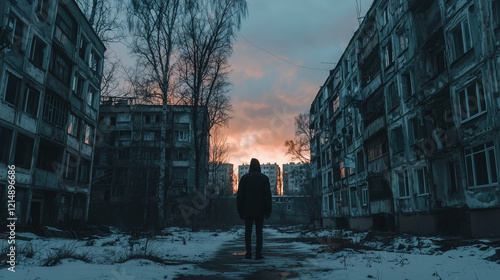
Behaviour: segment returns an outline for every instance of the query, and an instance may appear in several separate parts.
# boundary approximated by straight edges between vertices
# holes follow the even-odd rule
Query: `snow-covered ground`
[[[209,275],[215,279],[232,279],[235,275],[244,276],[252,272],[256,279],[437,279],[500,279],[500,263],[486,259],[500,252],[500,243],[487,240],[467,242],[401,235],[386,236],[367,233],[354,233],[329,230],[307,230],[297,227],[280,228],[266,227],[264,231],[264,261],[243,260],[243,228],[238,227],[228,231],[208,231],[192,232],[188,229],[174,228],[166,229],[162,235],[138,238],[117,231],[106,236],[94,236],[85,240],[40,237],[30,233],[18,233],[18,236],[26,240],[17,239],[18,262],[15,273],[9,272],[5,266],[0,270],[0,279],[172,279],[198,279],[204,275]],[[231,268],[231,274],[224,273],[225,268]],[[227,254],[219,254],[227,250]]]

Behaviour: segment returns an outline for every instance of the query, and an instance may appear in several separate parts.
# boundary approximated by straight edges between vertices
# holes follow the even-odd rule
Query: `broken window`
[[[70,113],[68,123],[68,131],[67,129],[68,134],[69,134],[75,137],[78,137],[78,130],[80,119],[76,116],[75,115]]]
[[[58,79],[65,84],[69,86],[70,85],[71,71],[71,65],[67,59],[63,57],[64,56],[53,48],[52,51],[52,55],[50,67],[49,71]]]
[[[37,117],[38,108],[39,104],[39,100],[40,92],[37,90],[28,85],[25,90],[24,100],[23,101],[22,110],[28,114],[34,117]]]
[[[392,129],[391,132],[391,137],[392,145],[391,145],[393,149],[393,154],[403,151],[404,151],[404,138],[403,131],[401,126]]]
[[[368,162],[372,161],[381,157],[387,154],[387,140],[382,137],[374,137],[374,139],[367,143],[368,155]]]
[[[67,123],[68,105],[61,97],[54,93],[47,91],[45,95],[43,115],[44,120],[57,126],[65,129]]]
[[[81,98],[84,90],[84,83],[85,81],[83,77],[82,77],[77,73],[75,73],[73,81],[72,90],[74,94]]]
[[[400,55],[402,53],[408,48],[409,44],[409,40],[408,33],[405,27],[406,26],[403,26],[397,31],[399,47],[399,51]]]
[[[57,14],[55,25],[56,23],[56,33],[55,38],[59,37],[60,41],[62,41],[59,36],[63,34],[70,41],[75,44],[77,35],[76,37],[77,24],[74,18],[72,17],[70,12],[63,6],[59,4]]]
[[[84,134],[84,143],[88,145],[92,145],[93,143],[93,137],[94,129],[90,124],[84,123],[84,128],[83,126]]]
[[[357,166],[356,164],[357,171],[363,171],[365,169],[364,158],[363,152],[361,149],[357,154],[356,159],[357,157]]]
[[[368,203],[368,190],[367,186],[363,186],[361,192],[361,204],[362,206],[366,206]]]
[[[90,161],[82,158],[80,159],[79,170],[79,182],[84,183],[88,183],[90,178]]]
[[[11,49],[16,52],[20,52],[25,50],[25,37],[26,25],[16,14],[11,11],[11,12],[8,19],[7,28],[10,29],[11,35],[10,40],[11,45],[12,43]]]
[[[5,96],[4,100],[8,103],[16,107],[17,107],[19,101],[20,95],[20,93],[21,79],[15,76],[11,73],[6,71],[7,75],[7,84],[6,89]]]
[[[30,55],[29,58],[32,63],[36,66],[40,68],[43,68],[43,63],[44,59],[45,51],[47,45],[37,37],[33,36]]]
[[[391,83],[390,83],[387,89],[387,106],[388,112],[392,111],[393,110],[398,106],[399,106],[400,100],[397,87],[395,83],[393,82]]]
[[[90,54],[89,65],[94,75],[100,75],[101,61],[102,60],[101,58],[95,50],[92,50]]]
[[[36,167],[37,168],[52,172],[57,171],[57,168],[61,166],[63,151],[63,147],[55,144],[46,140],[41,137],[38,152]]]
[[[380,59],[377,48],[374,48],[370,54],[366,59],[361,67],[361,71],[362,75],[361,85],[363,88],[367,85],[379,74],[381,65],[380,64]]]
[[[356,187],[351,187],[350,190],[350,199],[351,207],[357,207],[358,203],[358,200]]]
[[[468,183],[469,187],[474,187],[485,186],[493,184],[498,182],[497,165],[494,145],[493,142],[487,142],[487,143],[475,146],[474,147],[465,149],[465,154],[466,164]]]
[[[384,26],[388,23],[389,19],[389,7],[388,5],[384,7],[381,14],[381,22],[382,24],[380,25]]]
[[[404,99],[405,100],[412,96],[413,95],[413,91],[411,77],[411,73],[409,72],[402,74],[401,77],[402,94]]]
[[[472,118],[481,113],[486,111],[485,98],[483,88],[481,81],[476,81],[459,92],[460,109],[459,111],[461,115],[461,120],[466,121],[471,118]]]
[[[76,178],[76,174],[77,170],[76,169],[78,162],[78,158],[74,155],[68,152],[66,155],[64,166],[64,178],[69,180],[73,180]]]
[[[34,140],[31,138],[22,134],[17,133],[17,137],[16,148],[14,161],[14,165],[28,169],[31,167],[32,155]]]
[[[48,18],[48,14],[50,7],[50,0],[38,0],[37,2],[36,11],[35,11],[38,16],[43,20],[45,20]]]
[[[385,46],[383,49],[384,49],[384,60],[385,66],[386,68],[390,66],[394,63],[394,59],[392,42],[390,39],[389,41]]]
[[[429,189],[425,179],[425,169],[419,169],[415,171],[416,179],[416,183],[418,187],[418,194],[420,195],[424,195],[429,193]]]
[[[454,193],[458,192],[459,188],[460,180],[459,173],[460,175],[460,168],[459,163],[458,161],[455,161],[447,163],[449,180],[449,191]]]
[[[86,61],[87,53],[87,48],[89,45],[88,41],[84,38],[83,34],[82,34],[80,42],[78,51],[79,53],[79,57],[84,61]]]
[[[398,173],[397,173],[399,192],[399,198],[406,198],[410,197],[410,188],[409,184],[408,171],[405,170],[405,171]]]
[[[445,50],[446,49],[441,49],[434,54],[434,65],[435,75],[437,75],[445,71],[446,69]]]
[[[92,107],[95,108],[97,108],[99,104],[98,103],[98,98],[97,89],[96,89],[92,86],[89,85],[89,89],[87,95],[87,104]]]
[[[7,129],[2,127],[0,127],[0,162],[7,163],[9,163],[9,156],[11,147],[12,135],[12,130]]]
[[[414,117],[409,120],[408,125],[409,123],[409,141],[410,145],[412,145],[416,143],[425,137],[425,130],[424,126],[420,121],[418,117]]]
[[[452,40],[454,48],[454,56],[455,60],[459,58],[468,51],[472,48],[472,41],[469,26],[468,20],[466,19],[459,23],[451,32]]]

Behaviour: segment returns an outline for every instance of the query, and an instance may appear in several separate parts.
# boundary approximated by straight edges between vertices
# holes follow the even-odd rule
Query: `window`
[[[376,138],[367,143],[368,155],[368,162],[372,161],[381,157],[387,154],[387,146],[386,142],[387,140],[382,137],[376,137]]]
[[[425,132],[423,124],[420,121],[418,117],[414,117],[409,120],[409,141],[410,145],[412,145],[416,143],[425,137]]]
[[[84,84],[85,80],[79,74],[75,73],[73,81],[72,90],[74,94],[81,98],[84,90]]]
[[[403,151],[405,147],[403,131],[401,126],[392,129],[391,132],[391,145],[393,149],[393,154]]]
[[[459,180],[460,168],[459,163],[458,161],[455,161],[447,163],[449,180],[449,191],[454,193],[458,192],[459,188],[460,178]]]
[[[408,171],[404,171],[397,174],[398,176],[399,196],[401,198],[405,198],[410,197],[410,188],[408,178]]]
[[[48,13],[50,6],[50,1],[48,0],[38,0],[37,3],[36,14],[44,20],[48,18]]]
[[[357,207],[358,203],[358,201],[357,192],[355,187],[351,187],[353,188],[350,188],[350,199],[351,207]]]
[[[474,187],[485,186],[490,185],[494,183],[498,183],[497,165],[495,151],[494,147],[493,142],[487,142],[487,143],[475,146],[475,147],[465,149],[465,156],[467,173],[468,185],[470,187]]]
[[[22,110],[28,114],[36,118],[37,116],[38,111],[39,101],[40,92],[37,90],[28,85],[25,90],[25,93],[24,97]]]
[[[78,158],[74,155],[70,153],[67,153],[64,165],[64,178],[70,180],[74,180],[76,177],[76,169],[78,162]]]
[[[362,188],[362,192],[361,201],[362,206],[366,206],[368,203],[368,190],[367,186],[363,186]]]
[[[384,48],[384,58],[385,66],[386,68],[390,66],[394,63],[394,59],[392,43],[389,39],[389,41],[385,47]]]
[[[17,134],[16,150],[15,152],[14,165],[28,169],[30,169],[32,158],[32,153],[34,140],[33,139],[22,134]]]
[[[75,137],[78,137],[78,134],[79,118],[72,114],[69,115],[68,128],[67,130],[68,134],[69,134]]]
[[[99,104],[98,103],[98,96],[97,91],[94,87],[89,85],[89,89],[87,95],[87,104],[93,108],[97,108]]]
[[[5,101],[10,104],[16,107],[17,107],[19,100],[20,95],[20,91],[21,79],[18,78],[11,73],[6,71],[7,75],[7,83],[5,95]]]
[[[59,5],[55,24],[57,28],[55,37],[64,43],[64,42],[60,36],[63,34],[70,41],[75,45],[76,40],[76,36],[77,24],[73,17],[71,15],[69,11],[63,6]]]
[[[381,18],[382,26],[384,26],[388,23],[389,19],[389,6],[385,6],[387,7],[384,7],[382,11]]]
[[[12,135],[12,130],[7,129],[2,127],[0,127],[0,162],[7,163],[9,163],[9,155],[11,147]]]
[[[20,52],[20,51],[24,50],[25,46],[24,41],[25,43],[25,37],[26,25],[15,13],[11,12],[9,16],[7,25],[8,29],[12,32],[10,40],[9,40],[12,45],[12,50],[16,52]]]
[[[500,0],[493,0],[492,3],[492,8],[493,18],[494,26],[496,27],[500,26]]]
[[[36,66],[40,68],[43,68],[43,63],[44,59],[45,51],[47,45],[37,37],[35,36],[34,35],[32,42],[30,54],[29,58],[32,63]]]
[[[189,141],[189,132],[187,131],[176,131],[176,135],[177,141]]]
[[[83,33],[81,38],[79,48],[78,47],[79,57],[84,61],[88,61],[86,60],[87,54],[87,49],[89,45],[88,41],[83,37]]]
[[[50,69],[49,69],[52,74],[65,84],[69,86],[70,82],[71,74],[71,66],[69,62],[59,53],[53,49],[52,52],[52,57],[51,62]]]
[[[359,171],[363,171],[365,168],[364,162],[364,158],[363,151],[359,151],[358,153],[357,151],[357,170]]]
[[[95,50],[92,50],[90,54],[89,65],[94,75],[100,75],[101,62],[101,58],[97,53]]]
[[[473,47],[472,42],[469,26],[468,20],[466,19],[457,25],[451,32],[452,40],[454,48],[453,47],[454,52],[454,56],[455,60],[459,58]]]
[[[411,75],[408,71],[408,73],[402,74],[401,77],[402,93],[403,97],[405,100],[409,98],[409,97],[413,95],[413,91],[411,79]]]
[[[84,159],[80,159],[79,170],[79,182],[86,183],[88,183],[90,178],[90,161]]]
[[[43,118],[44,120],[57,126],[65,129],[67,122],[67,117],[68,107],[66,102],[60,97],[54,93],[50,92],[46,92],[44,103]]]
[[[90,125],[86,123],[84,123],[84,143],[88,145],[92,145],[93,141],[93,127]]]
[[[416,183],[418,187],[418,194],[421,195],[429,194],[429,189],[425,179],[425,169],[419,169],[418,171],[417,169],[415,173],[416,177]]]
[[[393,110],[398,106],[399,106],[400,101],[399,100],[399,96],[396,84],[393,82],[391,83],[390,83],[387,89],[387,104],[388,112],[392,111]]]
[[[459,97],[460,107],[459,111],[461,116],[461,120],[465,121],[478,115],[486,110],[485,98],[482,84],[480,81],[476,81],[458,93]]]
[[[408,34],[405,28],[406,27],[403,27],[399,29],[397,33],[398,34],[399,48],[399,52],[402,53],[407,49],[409,45],[409,41]]]

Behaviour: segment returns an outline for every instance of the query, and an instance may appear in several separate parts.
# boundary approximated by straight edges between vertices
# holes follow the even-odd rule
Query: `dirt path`
[[[243,233],[233,240],[224,243],[216,253],[214,257],[196,265],[196,269],[181,275],[177,275],[175,279],[181,280],[190,279],[214,280],[225,279],[265,280],[268,279],[290,279],[297,278],[304,273],[305,266],[304,261],[308,258],[314,258],[314,253],[298,246],[298,243],[286,243],[273,234],[273,232],[265,228],[263,233],[264,239],[263,250],[264,260],[246,260],[244,257],[245,250]],[[255,248],[255,236],[253,236],[252,246]]]

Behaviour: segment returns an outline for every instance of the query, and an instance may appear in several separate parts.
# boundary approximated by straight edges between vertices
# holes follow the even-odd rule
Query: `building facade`
[[[288,195],[309,194],[308,191],[310,188],[310,164],[299,164],[291,163],[289,164],[283,164],[283,194]]]
[[[170,223],[175,223],[183,220],[179,206],[181,204],[190,205],[192,193],[195,186],[194,135],[191,107],[187,106],[169,106],[167,116],[167,139],[162,144],[161,133],[162,105],[141,105],[137,99],[131,98],[109,97],[104,99],[100,107],[99,125],[97,136],[94,175],[90,216],[95,223],[113,224],[123,226],[153,227],[157,225],[159,195],[160,164],[161,146],[167,146],[167,177],[167,181],[165,216]],[[202,162],[202,174],[208,174],[207,165],[207,149],[201,154]],[[207,176],[201,176],[201,182],[204,187],[207,180]],[[206,109],[205,113],[200,115],[206,117]],[[202,143],[208,143],[206,138]]]
[[[209,163],[208,184],[209,188],[215,191],[215,195],[228,196],[233,195],[234,189],[234,170],[233,172],[234,165],[229,163],[213,163]]]
[[[267,163],[265,164],[261,164],[261,172],[269,177],[270,182],[271,192],[274,195],[283,195],[282,183],[281,170],[278,164],[274,163],[275,164]],[[249,164],[238,165],[238,179],[241,180],[241,177],[249,172]]]
[[[35,226],[44,225],[63,226],[87,220],[92,176],[91,172],[94,153],[95,132],[99,110],[100,88],[105,47],[73,0],[65,1],[20,0],[16,1],[1,1],[0,6],[0,20],[2,24],[0,36],[0,187],[2,204],[6,206],[7,192],[7,165],[15,165],[16,211],[18,224]]]
[[[500,53],[497,49],[500,39],[500,0],[482,0],[467,1],[457,0],[421,1],[411,0],[375,0],[336,66],[330,74],[311,105],[311,125],[315,136],[311,143],[313,183],[322,197],[322,219],[324,225],[364,230],[369,229],[392,230],[427,234],[436,233],[472,236],[500,235],[500,224],[491,222],[500,212],[499,162],[500,132],[499,59]]]

